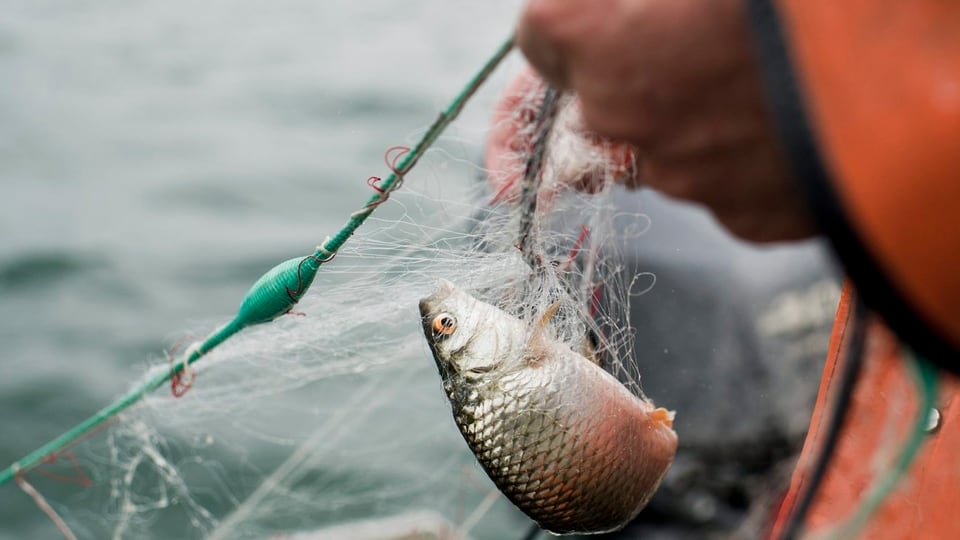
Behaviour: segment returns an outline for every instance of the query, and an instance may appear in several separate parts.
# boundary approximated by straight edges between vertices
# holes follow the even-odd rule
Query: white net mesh
[[[417,304],[443,277],[512,313],[530,320],[558,300],[563,307],[554,321],[558,337],[579,351],[588,339],[606,365],[639,393],[639,381],[632,364],[619,361],[631,356],[631,334],[624,322],[630,298],[652,286],[652,276],[631,274],[618,258],[613,219],[644,224],[643,215],[614,215],[609,186],[614,174],[597,181],[596,194],[584,194],[546,182],[532,256],[541,271],[529,267],[517,245],[521,208],[512,202],[490,203],[493,193],[470,158],[454,154],[448,147],[427,156],[422,164],[374,215],[332,262],[323,266],[313,287],[290,315],[244,331],[197,362],[192,388],[180,399],[160,390],[96,435],[41,469],[42,474],[89,476],[92,485],[82,490],[63,489],[37,476],[37,483],[77,536],[85,538],[267,538],[417,512],[435,518],[388,522],[378,538],[402,537],[407,527],[433,528],[445,534],[503,538],[521,535],[529,523],[501,497],[477,465],[455,429],[420,328]],[[558,170],[605,169],[598,155],[585,153],[590,165],[569,163],[578,154],[550,152],[543,175],[552,181]],[[554,138],[551,148],[569,149],[555,141],[576,137],[570,133]],[[198,335],[213,329],[212,323],[194,329]],[[161,360],[154,370],[170,368]]]
[[[68,520],[87,536],[141,537],[162,522],[163,531],[177,531],[185,537],[262,538],[272,534],[425,508],[439,513],[455,524],[463,524],[493,489],[476,466],[452,425],[436,371],[420,331],[417,304],[444,277],[500,303],[510,310],[529,314],[542,311],[550,300],[542,291],[524,288],[531,274],[510,241],[516,222],[512,215],[485,214],[480,222],[455,216],[476,212],[477,207],[459,203],[439,204],[414,191],[415,174],[402,193],[396,193],[389,204],[401,217],[376,219],[331,263],[325,266],[314,288],[296,308],[305,315],[288,315],[272,323],[248,329],[213,352],[199,364],[194,388],[179,400],[162,391],[109,428],[106,437],[90,441],[77,450],[86,469],[91,461],[94,487],[74,497],[106,507],[85,514],[66,501]],[[574,321],[558,332],[569,341],[583,340],[588,305],[569,297],[570,315],[557,320]],[[629,334],[611,318],[600,317],[604,327],[620,329],[603,335],[603,345],[619,354],[628,350]],[[489,537],[498,526],[512,531],[521,520],[500,500],[496,508],[514,522],[494,519],[472,524]],[[561,253],[577,242],[579,227],[551,235]],[[577,197],[580,209],[596,219],[596,198]],[[592,226],[591,239],[595,242],[601,227]],[[578,300],[593,298],[593,285]],[[567,265],[565,272],[579,274],[575,266]],[[607,279],[604,286],[614,288],[618,281]],[[619,280],[630,284],[632,275]]]

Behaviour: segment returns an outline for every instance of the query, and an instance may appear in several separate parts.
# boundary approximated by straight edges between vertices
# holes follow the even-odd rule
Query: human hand
[[[582,192],[597,193],[609,182],[618,182],[633,186],[637,184],[635,155],[630,145],[600,137],[586,128],[581,116],[579,102],[572,96],[562,96],[558,105],[557,117],[550,135],[544,159],[542,182],[538,194],[541,203],[548,203],[556,193],[571,188]],[[536,128],[536,119],[541,107],[545,88],[544,80],[528,66],[524,67],[508,86],[494,108],[492,124],[486,147],[485,163],[488,175],[495,191],[494,202],[502,201],[516,202],[519,198],[521,179],[532,146]]]
[[[587,126],[598,134],[629,142],[638,149],[639,181],[672,196],[704,204],[734,234],[757,242],[806,238],[815,232],[809,212],[791,176],[791,170],[776,135],[761,87],[758,63],[751,48],[743,0],[529,0],[517,30],[518,43],[530,61],[548,81],[560,88],[572,88],[579,97]]]

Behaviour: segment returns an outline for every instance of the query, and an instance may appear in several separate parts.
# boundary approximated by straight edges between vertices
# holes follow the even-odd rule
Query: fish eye
[[[456,327],[456,321],[454,317],[446,313],[441,313],[434,318],[431,324],[434,338],[439,340],[447,337],[453,333]]]

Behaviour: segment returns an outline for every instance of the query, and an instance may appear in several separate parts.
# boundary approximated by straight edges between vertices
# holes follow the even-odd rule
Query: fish
[[[679,441],[672,427],[674,413],[632,393],[611,374],[550,334],[550,322],[559,305],[550,306],[535,322],[524,321],[442,280],[437,290],[419,301],[422,329],[438,369],[458,429],[483,469],[502,493],[541,528],[555,534],[593,534],[618,530],[632,520],[648,503],[672,463]]]

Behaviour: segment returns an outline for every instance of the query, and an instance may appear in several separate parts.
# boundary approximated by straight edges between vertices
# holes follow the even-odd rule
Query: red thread
[[[582,225],[580,234],[572,247],[567,259],[563,264],[559,265],[559,268],[564,270],[568,268],[572,265],[579,254],[583,246],[589,235],[589,227],[586,225]]]
[[[403,175],[398,169],[398,163],[400,159],[410,151],[410,148],[406,146],[401,146],[399,145],[388,148],[385,153],[384,158],[385,163],[390,170],[395,174],[402,177]]]
[[[520,178],[517,176],[513,176],[505,182],[503,184],[498,191],[494,194],[493,198],[489,201],[488,205],[492,206],[498,203],[503,201],[506,197],[507,193],[511,191],[516,182]]]
[[[88,488],[94,484],[87,474],[83,471],[75,454],[68,450],[64,450],[59,452],[49,454],[42,459],[42,464],[53,464],[57,462],[60,457],[66,457],[70,462],[72,470],[74,474],[70,475],[62,475],[46,470],[39,466],[35,471],[40,475],[59,482],[68,483],[75,483],[83,487]]]
[[[584,243],[589,235],[589,227],[586,225],[582,225],[580,234],[571,250],[568,260],[572,261],[576,258],[580,251]]]
[[[307,260],[312,259],[317,262],[321,262],[316,258],[311,255],[303,258],[297,265],[297,286],[296,290],[292,290],[288,287],[285,287],[286,292],[290,300],[295,304],[299,301],[299,296],[303,294],[302,266]],[[322,262],[330,262],[335,255],[334,255]]]
[[[183,363],[178,366],[175,362],[176,353],[182,345],[186,338],[181,338],[172,348],[168,355],[171,373],[170,380],[172,397],[180,398],[188,392],[192,387],[196,379],[196,373],[192,372],[188,378],[184,381],[184,373],[190,368],[188,364]]]
[[[398,178],[391,191],[397,190],[402,186],[404,179],[403,173],[398,169],[400,159],[408,153],[410,152],[410,148],[405,146],[394,146],[387,149],[384,155],[384,161],[387,166]],[[385,201],[389,194],[386,194],[380,202]]]
[[[299,301],[299,296],[303,295],[304,289],[302,274],[302,266],[306,261],[311,259],[319,264],[323,264],[328,263],[335,259],[337,253],[335,252],[324,259],[311,255],[306,256],[298,263],[297,270],[297,286],[296,290],[293,290],[288,287],[285,287],[286,292],[291,301],[295,304]]]
[[[596,318],[598,314],[603,293],[604,287],[603,283],[600,283],[594,288],[591,300],[590,309],[590,315],[592,319]]]
[[[171,376],[171,390],[173,397],[180,398],[186,394],[192,387],[195,379],[195,375],[192,375],[185,383],[183,376],[183,369],[182,369]]]
[[[337,252],[333,252],[326,258],[322,259],[314,257],[314,259],[318,261],[321,265],[322,264],[328,263],[334,260],[337,255]]]
[[[384,162],[396,177],[395,182],[389,187],[389,191],[381,186],[382,179],[376,176],[372,176],[367,179],[367,184],[372,188],[380,195],[378,199],[366,205],[362,210],[354,214],[369,212],[384,202],[389,198],[390,192],[397,190],[402,186],[404,180],[403,173],[399,169],[399,160],[410,151],[410,148],[405,146],[394,146],[387,149],[384,155]],[[322,262],[328,262],[331,258]]]
[[[69,449],[101,432],[115,423],[118,418],[111,418],[95,428],[73,440],[62,449],[46,455],[34,466],[17,472],[15,477],[19,485],[26,491],[31,494],[42,508],[44,503],[41,495],[33,490],[23,477],[27,472],[34,471],[40,475],[60,482],[75,483],[87,488],[93,485],[92,479],[84,472],[76,455]],[[60,457],[67,457],[75,474],[71,476],[62,475],[43,469],[43,465],[56,463]]]
[[[379,186],[379,184],[382,180],[382,178],[376,176],[372,176],[367,179],[367,184],[376,191],[381,194],[385,193],[384,189]]]

